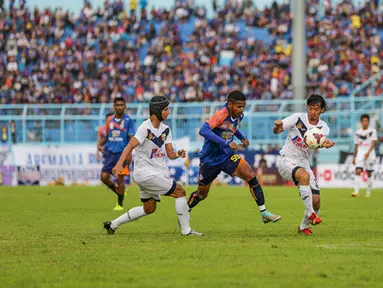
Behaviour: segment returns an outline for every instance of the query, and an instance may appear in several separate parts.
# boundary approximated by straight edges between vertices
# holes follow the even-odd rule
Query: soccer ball
[[[305,132],[304,137],[304,141],[308,147],[312,149],[316,149],[322,147],[322,146],[326,139],[326,137],[321,129],[316,127],[314,127]]]

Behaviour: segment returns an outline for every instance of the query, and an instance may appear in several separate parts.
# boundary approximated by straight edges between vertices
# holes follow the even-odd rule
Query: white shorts
[[[300,165],[292,160],[282,156],[282,158],[277,167],[279,172],[282,177],[286,180],[292,181],[294,184],[298,186],[299,184],[296,179],[295,176],[296,171],[300,168],[304,169],[309,173],[310,177],[310,187],[313,195],[314,194],[320,195],[320,189],[317,183],[315,176],[313,172],[309,166],[301,165]]]
[[[374,171],[375,159],[358,159],[357,157],[355,165],[356,170],[357,169],[366,170],[368,172],[372,172]]]
[[[160,203],[160,195],[170,195],[175,191],[177,183],[169,177],[164,175],[156,174],[147,179],[143,181],[135,181],[140,189],[140,197],[142,202],[146,202],[151,199],[153,199]]]

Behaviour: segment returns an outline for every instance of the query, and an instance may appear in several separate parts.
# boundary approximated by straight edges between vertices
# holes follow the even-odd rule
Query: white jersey
[[[282,120],[283,124],[283,130],[288,131],[288,135],[284,145],[280,152],[281,155],[292,159],[296,162],[309,167],[308,157],[316,150],[314,149],[310,149],[304,142],[303,137],[306,131],[314,127],[321,128],[327,138],[330,132],[329,126],[323,121],[320,119],[317,125],[313,125],[309,123],[307,113],[296,113]]]
[[[159,128],[154,128],[150,119],[148,119],[139,126],[134,137],[138,139],[139,145],[135,148],[134,169],[134,177],[135,181],[143,181],[150,178],[155,175],[162,175],[169,176],[169,169],[166,163],[166,152],[165,145],[172,142],[172,135],[169,127],[161,122]]]
[[[376,129],[372,128],[369,127],[368,129],[364,130],[362,128],[356,131],[354,138],[354,144],[358,145],[358,148],[357,159],[364,159],[365,152],[366,154],[370,148],[372,144],[372,141],[377,141],[377,134]],[[368,160],[375,160],[376,156],[374,148],[370,153]]]

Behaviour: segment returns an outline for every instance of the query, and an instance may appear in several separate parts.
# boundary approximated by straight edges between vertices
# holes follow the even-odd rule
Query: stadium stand
[[[95,8],[88,2],[77,16],[61,9],[28,10],[23,0],[17,4],[12,0],[0,16],[0,104],[63,103],[107,103],[117,96],[122,96],[130,103],[147,101],[154,95],[161,94],[169,96],[173,102],[222,101],[231,89],[241,89],[249,99],[289,99],[293,97],[291,85],[291,14],[289,5],[273,3],[271,7],[260,10],[248,0],[242,2],[228,1],[224,7],[215,6],[215,16],[207,20],[205,7],[191,7],[185,2],[177,2],[172,10],[156,9],[142,9],[139,16],[133,10],[128,12],[122,0],[106,1],[103,7]],[[330,6],[328,1],[324,1],[324,14],[318,13],[318,0],[308,1],[306,16],[308,64],[308,93],[319,92],[330,98],[349,95],[351,91],[381,70],[383,53],[381,37],[383,21],[376,0],[366,1],[356,8],[349,0],[345,0],[334,6]],[[360,96],[383,95],[383,78],[377,80],[375,92],[367,88]]]

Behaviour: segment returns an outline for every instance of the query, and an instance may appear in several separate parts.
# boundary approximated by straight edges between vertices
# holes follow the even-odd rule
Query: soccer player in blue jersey
[[[131,160],[131,158],[126,161],[124,165],[124,169],[116,176],[117,184],[115,184],[111,178],[112,170],[117,163],[124,149],[135,134],[135,126],[133,120],[127,115],[124,112],[126,108],[126,104],[124,99],[120,97],[116,97],[114,100],[114,104],[115,114],[107,118],[105,132],[106,137],[103,138],[99,143],[98,147],[101,152],[103,152],[104,160],[103,167],[101,171],[101,181],[118,196],[118,202],[114,209],[115,211],[123,210],[123,204],[125,189],[124,176],[129,175],[128,165]]]
[[[282,218],[278,215],[274,215],[267,210],[265,204],[264,194],[262,189],[251,166],[239,155],[234,152],[238,149],[238,145],[234,141],[234,136],[238,138],[246,148],[249,144],[249,142],[238,129],[241,122],[244,116],[243,112],[246,105],[246,97],[241,91],[232,91],[228,96],[228,102],[211,116],[203,125],[199,132],[205,139],[203,147],[199,154],[200,161],[199,180],[197,191],[193,192],[190,197],[188,203],[190,209],[196,206],[199,202],[207,197],[211,185],[214,180],[222,171],[232,176],[236,176],[246,181],[249,185],[250,191],[258,206],[261,214],[262,221],[265,223],[272,222],[276,222]]]

